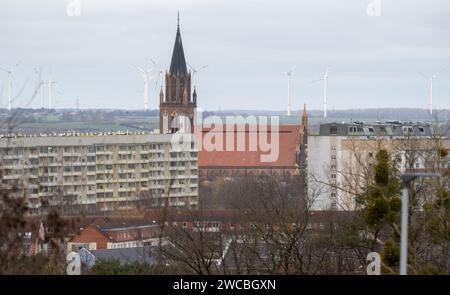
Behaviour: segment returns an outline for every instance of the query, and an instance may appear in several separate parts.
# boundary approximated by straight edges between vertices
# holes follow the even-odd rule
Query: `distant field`
[[[21,122],[13,130],[17,132],[30,133],[79,131],[84,132],[127,131],[149,131],[159,128],[159,118],[157,113],[147,113],[140,111],[102,110],[57,110],[35,109],[23,109],[15,111],[17,116],[15,122]],[[308,111],[310,132],[318,132],[320,123],[361,121],[368,122],[392,120],[420,122],[430,122],[431,120],[428,110],[422,109],[369,109],[365,110],[343,110],[329,111],[327,119],[322,117],[322,112],[317,110]],[[241,116],[245,118],[249,116],[278,116],[279,123],[290,125],[300,123],[302,110],[293,111],[291,116],[287,117],[283,111],[230,110],[228,111],[205,111],[202,115],[203,119],[210,115],[222,117],[222,122],[226,123],[226,116]],[[8,128],[10,116],[9,111],[0,109],[0,132],[9,132]],[[433,114],[433,120],[437,119],[441,122],[450,122],[450,110],[436,110]]]

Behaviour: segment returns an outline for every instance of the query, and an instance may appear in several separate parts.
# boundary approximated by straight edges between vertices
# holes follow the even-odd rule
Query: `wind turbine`
[[[37,77],[37,81],[38,83],[36,92],[41,91],[41,108],[44,108],[45,95],[44,88],[44,81],[42,81],[42,66],[38,67],[40,68],[34,68],[35,73]]]
[[[49,81],[43,83],[47,85],[48,89],[48,108],[51,109],[52,107],[52,92],[53,86],[58,82],[52,80],[51,75],[49,77]]]
[[[12,68],[8,70],[1,68],[0,69],[8,74],[8,105],[7,107],[9,111],[12,109],[12,75],[14,71],[14,70],[19,64],[20,63],[16,63]]]
[[[323,95],[323,117],[326,118],[327,116],[327,84],[329,68],[331,67],[327,66],[326,70],[323,76],[323,78],[316,80],[310,82],[314,83],[315,82],[322,81],[324,82],[323,87],[324,94]]]
[[[430,116],[432,115],[432,111],[433,104],[432,106],[433,100],[433,81],[439,74],[440,73],[436,73],[430,76],[429,77],[424,74],[421,72],[418,73],[422,75],[422,76],[429,80],[430,85],[429,86],[429,96],[430,94],[429,101],[429,112]]]
[[[156,62],[152,59],[151,60],[152,64],[153,63],[155,69],[158,69],[158,79],[156,80],[155,87],[155,91],[159,83],[160,88],[162,89],[162,81],[163,70],[161,70],[161,68],[160,64]]]
[[[205,65],[201,67],[198,69],[196,69],[188,63],[186,64],[191,68],[193,72],[194,88],[195,90],[196,84],[196,76],[197,72],[198,72],[208,67],[208,65]]]
[[[292,90],[291,83],[291,76],[293,72],[293,71],[296,67],[297,66],[292,66],[290,70],[286,72],[282,72],[282,74],[286,74],[288,78],[288,95],[287,112],[287,116],[291,116],[291,94]]]
[[[158,97],[159,93],[156,90],[159,83],[160,91],[162,91],[162,87],[163,77],[162,79],[163,74],[163,70],[161,70],[161,68],[160,64],[156,62],[152,59],[150,59],[154,66],[154,69],[158,71],[158,77],[155,81],[154,91],[156,96],[156,100],[158,101]]]
[[[144,80],[144,110],[147,111],[148,111],[149,100],[148,99],[148,83],[153,77],[152,73],[151,75],[152,68],[147,68],[149,69],[145,70],[137,66],[134,67],[141,73],[141,74]]]

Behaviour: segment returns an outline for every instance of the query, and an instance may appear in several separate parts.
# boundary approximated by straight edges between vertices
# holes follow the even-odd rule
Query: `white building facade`
[[[355,206],[355,199],[343,189],[354,190],[361,186],[363,180],[358,176],[363,174],[367,163],[375,161],[376,151],[380,145],[399,156],[399,168],[401,173],[413,169],[417,170],[434,169],[434,164],[430,164],[431,160],[420,156],[420,154],[427,154],[436,138],[432,126],[426,123],[411,123],[399,122],[373,123],[356,122],[352,123],[329,123],[320,125],[319,135],[308,135],[307,160],[307,185],[308,197],[312,203],[312,210],[353,210]],[[444,146],[449,144],[448,137],[445,141]]]

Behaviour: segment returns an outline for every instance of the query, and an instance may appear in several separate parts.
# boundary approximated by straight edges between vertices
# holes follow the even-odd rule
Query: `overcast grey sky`
[[[35,78],[33,68],[42,64],[46,80],[50,70],[58,84],[54,95],[56,107],[74,107],[78,95],[81,107],[137,109],[143,107],[143,81],[131,64],[149,68],[151,59],[158,61],[165,71],[169,66],[176,30],[176,14],[180,9],[182,38],[187,61],[195,67],[210,66],[198,73],[198,101],[201,109],[253,109],[286,110],[287,80],[281,73],[296,65],[293,80],[293,109],[300,109],[306,102],[309,108],[318,109],[322,107],[322,84],[309,82],[321,78],[327,65],[331,66],[328,84],[328,104],[335,109],[377,107],[428,107],[428,83],[418,72],[430,74],[440,71],[441,75],[434,81],[434,107],[439,108],[450,108],[450,0],[381,0],[381,16],[367,16],[366,7],[374,0],[310,0],[306,1],[218,0],[81,0],[81,17],[68,16],[66,10],[68,0],[0,0],[0,67],[8,68],[20,61],[14,77],[15,92],[26,83],[23,95],[14,102],[14,106],[24,106],[31,94]],[[0,72],[0,88],[2,107],[6,106],[7,92],[7,74]],[[153,80],[150,87],[150,108],[156,108],[158,99]],[[31,103],[31,107],[41,107],[40,97]]]

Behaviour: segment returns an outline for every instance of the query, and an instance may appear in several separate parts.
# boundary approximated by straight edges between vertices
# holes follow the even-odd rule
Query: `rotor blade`
[[[422,72],[418,72],[418,74],[419,74],[425,78],[428,79],[430,78]]]
[[[323,78],[321,79],[310,81],[310,83],[313,83],[325,80]]]
[[[186,63],[195,73],[197,70],[195,68],[188,63],[186,61]]]
[[[1,70],[8,73],[11,71],[1,68],[0,69]]]
[[[431,76],[431,79],[433,79],[439,76],[441,74],[438,72],[434,74]]]
[[[146,73],[146,71],[139,67],[135,65],[133,65],[144,77]]]
[[[208,67],[210,65],[206,65],[202,67],[198,70],[196,71],[199,71]]]
[[[159,66],[159,63],[158,63],[152,59],[150,59],[150,60],[154,66]]]

